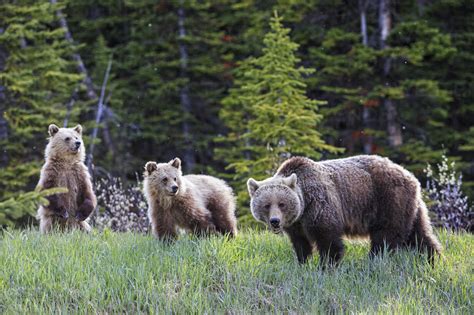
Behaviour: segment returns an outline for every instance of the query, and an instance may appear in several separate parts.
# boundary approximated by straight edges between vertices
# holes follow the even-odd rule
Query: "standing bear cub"
[[[440,252],[441,247],[433,233],[426,206],[421,197],[420,184],[411,173],[388,159],[377,156],[356,156],[348,158],[317,162],[301,157],[290,158],[281,165],[274,176],[260,182],[250,178],[247,183],[251,199],[251,212],[256,219],[265,223],[275,232],[282,230],[288,235],[292,243],[299,262],[303,264],[312,253],[314,245],[318,249],[321,263],[336,263],[342,258],[344,250],[342,236],[370,236],[371,244],[371,256],[379,253],[385,245],[390,249],[406,246],[415,247],[428,252],[430,262],[433,262],[433,255]]]
[[[151,222],[153,235],[161,239],[172,240],[177,239],[177,226],[198,235],[203,235],[216,232],[233,236],[237,233],[234,196],[231,188],[222,180],[207,175],[182,175],[180,158],[176,158],[167,163],[147,162],[145,166],[144,181],[144,192],[148,205],[148,215]]]
[[[82,139],[82,127],[79,125],[73,128],[60,128],[52,123],[48,130],[50,137],[45,152],[45,163],[42,168],[40,178],[38,185],[41,189],[46,189],[56,187],[63,187],[67,188],[68,192],[55,194],[47,197],[49,201],[48,206],[40,206],[38,210],[37,217],[40,221],[40,232],[45,233],[50,231],[55,224],[62,228],[78,228],[87,231],[92,230],[86,220],[95,208],[97,203],[92,187],[91,179],[87,168],[84,163],[85,155],[84,145]]]

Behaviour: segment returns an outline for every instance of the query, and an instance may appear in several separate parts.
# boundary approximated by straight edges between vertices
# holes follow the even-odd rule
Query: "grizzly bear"
[[[235,202],[232,189],[223,181],[214,177],[203,175],[182,175],[180,158],[176,158],[167,163],[147,162],[145,166],[144,179],[144,193],[149,207],[148,215],[151,222],[153,235],[164,240],[171,241],[177,238],[177,227],[199,235],[206,235],[210,233],[219,233],[234,236],[237,232],[235,212]]]
[[[62,228],[78,228],[89,232],[92,229],[86,220],[95,208],[97,204],[95,195],[92,188],[91,179],[87,168],[84,163],[85,155],[84,145],[82,139],[82,128],[80,124],[73,128],[60,128],[52,123],[48,129],[50,137],[45,152],[45,163],[42,168],[38,185],[42,189],[46,189],[56,187],[63,187],[67,188],[68,192],[55,194],[47,197],[49,204],[46,206],[40,206],[38,210],[37,217],[40,221],[40,232],[47,233],[55,226]]]
[[[440,253],[441,247],[433,233],[426,206],[422,199],[419,181],[410,172],[386,158],[373,155],[363,155],[346,158],[316,162],[304,157],[293,157],[283,162],[274,176],[265,180],[258,182],[251,178],[247,182],[249,193],[251,197],[251,212],[256,219],[265,223],[275,232],[284,231],[289,237],[300,263],[304,263],[312,253],[314,246],[318,249],[322,266],[339,262],[344,252],[342,236],[369,236],[371,241],[371,256],[378,254],[385,246],[390,250],[405,246],[409,246],[428,252],[429,261],[433,262],[434,253]]]

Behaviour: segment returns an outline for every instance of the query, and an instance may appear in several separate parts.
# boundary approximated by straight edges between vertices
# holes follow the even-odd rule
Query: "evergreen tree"
[[[227,141],[233,147],[230,152],[226,149],[218,152],[236,172],[235,179],[239,186],[239,201],[247,200],[245,190],[241,183],[249,176],[260,178],[268,177],[274,172],[282,161],[293,155],[301,155],[316,159],[320,158],[323,152],[338,152],[338,149],[325,143],[317,129],[322,117],[317,111],[322,102],[309,99],[305,94],[306,85],[304,81],[304,76],[311,74],[313,70],[299,67],[300,59],[295,55],[298,45],[290,40],[289,34],[290,30],[282,26],[280,17],[276,13],[270,23],[270,32],[265,35],[263,52],[262,56],[245,60],[236,72],[238,78],[237,85],[224,100],[221,117],[230,129]]]
[[[474,72],[470,69],[474,69],[474,2],[469,0],[442,0],[427,4],[423,9],[423,17],[446,33],[451,34],[451,40],[456,52],[442,68],[435,68],[431,70],[436,73],[442,71],[443,78],[440,82],[441,87],[450,91],[451,99],[447,109],[447,129],[438,128],[448,154],[458,156],[461,160],[457,163],[463,171],[463,189],[472,201],[474,196]]]

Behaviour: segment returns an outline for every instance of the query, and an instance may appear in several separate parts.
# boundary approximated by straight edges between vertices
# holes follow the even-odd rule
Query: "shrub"
[[[429,164],[424,170],[427,176],[426,189],[427,194],[431,202],[429,205],[430,210],[436,214],[435,225],[455,230],[463,229],[472,232],[473,227],[472,222],[474,210],[468,206],[468,197],[463,195],[462,188],[462,174],[457,175],[455,169],[455,162],[448,163],[447,157],[443,154],[441,163],[437,164],[437,168],[436,173]]]
[[[105,228],[109,228],[114,231],[121,232],[131,232],[147,233],[149,229],[149,222],[147,217],[146,202],[140,188],[141,185],[139,181],[129,187],[125,188],[120,178],[105,178],[97,181],[96,186],[96,192],[99,210],[92,218],[91,223],[101,231]]]

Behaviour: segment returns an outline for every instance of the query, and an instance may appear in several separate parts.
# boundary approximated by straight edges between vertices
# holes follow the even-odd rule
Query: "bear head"
[[[67,160],[77,160],[84,161],[85,155],[85,151],[83,142],[82,137],[82,126],[78,125],[73,128],[59,128],[56,124],[51,124],[48,129],[49,137],[50,135],[48,144],[46,148],[45,155],[46,159],[51,158],[58,160],[58,159]]]
[[[300,218],[303,211],[301,201],[298,194],[297,179],[297,175],[293,174],[287,177],[277,176],[258,182],[251,178],[247,182],[248,190],[251,198],[250,205],[251,211],[256,220],[260,221],[268,225],[271,230],[277,233],[281,231],[282,228],[289,227]]]
[[[185,188],[182,181],[181,160],[178,158],[176,158],[167,163],[158,163],[151,161],[146,163],[144,176],[150,188],[156,191],[160,194],[164,196],[172,197],[177,195]]]

